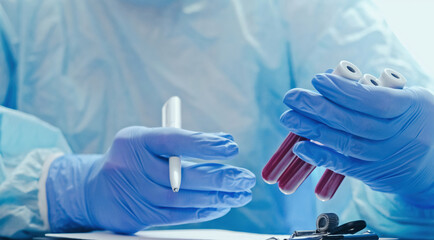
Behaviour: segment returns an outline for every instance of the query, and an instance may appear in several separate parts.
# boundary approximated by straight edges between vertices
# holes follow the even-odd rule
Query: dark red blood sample
[[[293,146],[299,141],[308,140],[293,133],[289,133],[286,138],[265,166],[262,171],[262,176],[265,182],[272,184],[276,183],[279,178],[288,166],[289,166],[295,155],[292,151]]]
[[[315,191],[316,197],[322,201],[326,201],[331,199],[332,198],[339,187],[345,176],[334,172],[328,169],[327,168],[316,186]]]
[[[308,140],[292,133],[291,132],[263,169],[262,176],[267,183],[272,184],[279,182],[279,189],[286,194],[290,194],[296,191],[297,189],[316,167],[305,162],[296,156],[291,150],[297,141]],[[325,201],[331,199],[345,176],[332,172],[331,170],[327,170],[316,187],[315,192],[320,200]],[[362,75],[359,69],[352,63],[345,61],[341,61],[336,70],[331,73],[333,74],[340,75],[342,74],[346,77],[352,80],[358,80]]]
[[[304,161],[297,156],[296,155],[291,163],[286,169],[278,180],[278,184],[279,188],[283,193],[287,194],[291,194],[297,190],[298,188],[316,167]]]

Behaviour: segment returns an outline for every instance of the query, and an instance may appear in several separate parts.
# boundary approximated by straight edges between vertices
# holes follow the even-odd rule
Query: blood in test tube
[[[400,73],[390,68],[385,68],[381,75],[379,79],[369,74],[365,74],[361,79],[360,77],[359,83],[366,85],[375,86],[389,87],[390,88],[401,89],[406,85],[406,80],[404,76]],[[315,193],[318,199],[325,201],[330,200],[334,195],[337,190],[345,177],[344,175],[339,174],[327,169],[317,184],[315,189]],[[344,66],[352,63],[343,63],[341,62],[339,66]],[[347,78],[355,80],[354,78],[347,77]],[[356,68],[358,67],[352,66],[350,68]]]
[[[345,176],[334,172],[328,169],[327,168],[316,186],[315,191],[315,193],[318,199],[322,201],[327,201],[331,199],[334,195],[342,182],[344,180]]]
[[[278,180],[278,185],[280,190],[285,194],[291,194],[295,192],[298,188],[305,180],[311,173],[315,168],[315,166],[308,163],[304,161],[297,156],[295,156],[293,160],[290,164],[286,169]]]
[[[317,184],[315,189],[315,193],[318,199],[322,201],[327,201],[331,199],[334,195],[342,182],[344,180],[345,176],[334,172],[328,169],[327,168]],[[382,85],[382,81],[370,74],[364,74],[362,78],[360,78],[359,83],[365,85],[378,86]]]
[[[273,184],[277,182],[279,178],[288,166],[289,166],[295,155],[292,151],[293,146],[299,141],[308,140],[293,133],[289,133],[288,135],[278,149],[274,154],[269,161],[265,166],[262,171],[262,176],[265,182],[269,184]]]
[[[307,140],[296,135],[291,132],[276,152],[264,168],[262,172],[262,176],[266,182],[272,184],[277,182],[281,191],[286,194],[290,194],[296,191],[297,189],[316,167],[305,162],[293,153],[292,149],[295,143],[302,140]],[[353,64],[347,61],[341,61],[333,72],[335,74],[344,77],[348,79],[357,80],[362,77],[361,71]],[[333,186],[336,188],[328,188],[328,179],[331,177],[333,181],[335,173],[329,170],[331,175],[323,176],[323,182],[325,187],[321,187],[321,194],[332,196],[339,186],[340,182]]]
[[[331,199],[334,195],[345,177],[346,176],[333,172],[332,170],[326,169],[326,170],[317,184],[315,189],[315,193],[318,199],[322,201],[326,201]],[[359,81],[359,83],[376,86],[379,85],[379,80],[371,75],[364,75],[363,77],[361,71],[353,64],[347,61],[341,61],[332,73],[346,78],[352,80]]]

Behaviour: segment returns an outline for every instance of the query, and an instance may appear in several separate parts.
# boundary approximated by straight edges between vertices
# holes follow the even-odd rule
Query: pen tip
[[[173,192],[178,192],[180,190],[177,188],[173,188],[173,190],[172,188]]]

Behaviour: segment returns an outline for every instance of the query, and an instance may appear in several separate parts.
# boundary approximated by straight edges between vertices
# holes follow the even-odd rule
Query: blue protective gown
[[[286,109],[280,100],[287,90],[294,87],[312,88],[310,82],[313,75],[333,67],[343,58],[359,66],[363,72],[378,75],[385,66],[397,69],[407,77],[410,85],[429,86],[429,79],[388,28],[372,1],[321,0],[309,1],[141,1],[137,0],[83,1],[51,0],[35,1],[0,0],[0,102],[4,107],[0,108],[0,152],[0,236],[26,237],[35,232],[49,231],[43,225],[38,205],[38,181],[42,166],[48,155],[53,152],[102,153],[106,151],[117,131],[130,125],[161,126],[161,106],[171,95],[179,95],[183,102],[183,128],[208,132],[224,131],[233,134],[240,147],[240,154],[236,159],[227,163],[248,168],[260,177],[261,170],[288,132],[279,123],[279,116]],[[415,233],[434,233],[434,210],[417,208],[401,202],[397,196],[375,192],[356,180],[346,180],[331,202],[323,203],[316,201],[313,191],[315,176],[306,181],[295,194],[288,196],[281,194],[275,186],[267,185],[259,178],[253,192],[253,201],[245,207],[233,210],[223,218],[205,223],[188,225],[180,227],[220,228],[265,233],[287,233],[296,229],[313,229],[317,213],[324,211],[334,211],[340,213],[344,221],[362,218],[368,221],[371,229],[387,236],[402,236]],[[320,170],[314,173],[318,179]]]

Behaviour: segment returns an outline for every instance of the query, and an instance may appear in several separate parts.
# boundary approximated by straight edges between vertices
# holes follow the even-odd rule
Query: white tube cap
[[[385,87],[393,88],[398,89],[402,89],[405,85],[407,80],[406,79],[402,74],[392,69],[388,68],[387,68],[385,69],[384,69],[379,78],[380,81],[382,86]]]
[[[382,84],[379,80],[379,79],[374,76],[370,74],[364,74],[362,78],[359,81],[360,84],[372,86],[382,86]]]
[[[341,60],[338,65],[332,73],[333,74],[352,80],[358,80],[362,77],[362,73],[359,68],[352,63],[348,61],[344,60]]]

